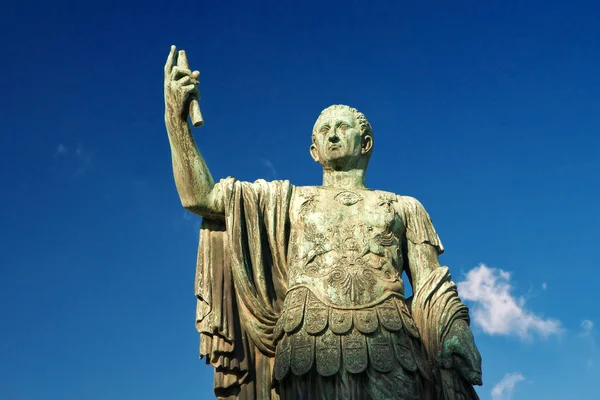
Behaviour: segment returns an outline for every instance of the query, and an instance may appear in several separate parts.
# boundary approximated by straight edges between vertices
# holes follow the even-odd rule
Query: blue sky
[[[449,266],[473,314],[473,330],[483,357],[484,386],[478,389],[482,399],[597,399],[600,359],[597,348],[598,300],[596,254],[600,214],[596,207],[600,193],[600,5],[593,1],[350,2],[313,1],[120,3],[96,2],[11,2],[0,13],[2,45],[0,116],[0,176],[2,183],[0,215],[0,400],[199,399],[212,397],[212,370],[197,359],[198,339],[194,324],[193,278],[199,219],[181,209],[172,176],[169,148],[163,121],[162,69],[171,44],[187,50],[191,67],[201,70],[201,106],[206,125],[194,132],[214,177],[287,179],[298,185],[320,184],[321,171],[308,154],[312,125],[321,110],[331,104],[349,104],[364,112],[374,128],[375,146],[366,181],[369,187],[417,197],[429,211],[447,250],[440,261]]]

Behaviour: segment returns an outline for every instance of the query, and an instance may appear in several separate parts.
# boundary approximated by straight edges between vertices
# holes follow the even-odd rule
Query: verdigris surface
[[[201,335],[200,354],[215,368],[214,391],[219,399],[478,399],[472,385],[481,385],[481,359],[470,330],[468,309],[460,300],[447,268],[437,261],[444,248],[424,207],[414,198],[366,188],[365,175],[374,144],[373,130],[363,114],[348,106],[334,105],[322,111],[313,128],[310,154],[323,168],[323,185],[301,187],[282,181],[247,183],[228,178],[215,183],[193,139],[188,118],[191,114],[195,126],[203,123],[198,104],[198,72],[189,70],[184,52],[172,47],[165,66],[165,120],[171,147],[174,178],[183,207],[203,217],[197,261],[195,288],[197,299],[196,326]],[[406,272],[415,296],[405,299],[402,272]]]

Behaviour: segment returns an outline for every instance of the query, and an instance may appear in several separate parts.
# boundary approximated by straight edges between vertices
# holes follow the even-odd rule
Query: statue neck
[[[325,170],[323,172],[323,186],[328,187],[344,189],[365,189],[365,169],[352,169],[347,171]]]

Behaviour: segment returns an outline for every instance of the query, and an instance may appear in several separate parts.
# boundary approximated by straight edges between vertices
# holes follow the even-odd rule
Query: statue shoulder
[[[294,186],[292,193],[290,207],[290,214],[293,220],[299,219],[300,215],[300,210],[305,206],[310,203],[315,203],[316,198],[318,194],[318,187],[314,186]]]
[[[397,202],[398,195],[392,192],[385,191],[381,190],[373,190],[373,194],[374,192],[380,200],[386,200],[390,202]]]
[[[397,195],[397,204],[401,212],[408,214],[418,214],[426,212],[424,207],[420,201],[413,197],[409,196]]]
[[[252,182],[239,180],[230,176],[229,177],[220,179],[220,181],[215,183],[215,187],[220,191],[231,191],[238,187],[245,190],[253,190],[258,193],[263,192],[275,191],[283,189],[286,190],[293,190],[294,187],[289,180],[276,180],[268,181],[261,178]]]
[[[306,197],[313,196],[317,195],[319,187],[315,186],[295,186],[294,189],[295,191],[295,195],[302,197]]]
[[[438,254],[442,254],[444,249],[440,239],[433,225],[432,219],[420,201],[413,197],[409,196],[398,196],[398,211],[405,221],[407,229],[406,232],[407,239],[416,244],[423,243],[428,243],[434,246],[437,250]]]
[[[305,202],[314,200],[318,194],[318,188],[315,186],[293,186],[292,203],[292,207],[299,206]]]

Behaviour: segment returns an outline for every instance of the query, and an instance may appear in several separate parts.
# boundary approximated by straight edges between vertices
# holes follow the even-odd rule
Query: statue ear
[[[372,150],[373,146],[373,140],[372,136],[368,135],[365,135],[362,140],[362,154],[367,154]]]
[[[318,154],[317,149],[314,143],[310,146],[310,152],[311,156],[315,162],[319,162]]]

